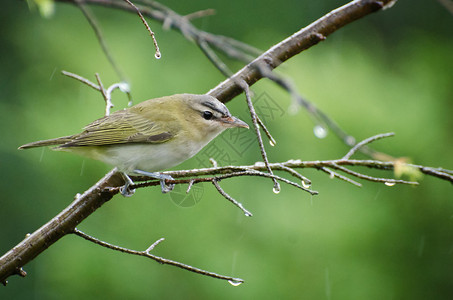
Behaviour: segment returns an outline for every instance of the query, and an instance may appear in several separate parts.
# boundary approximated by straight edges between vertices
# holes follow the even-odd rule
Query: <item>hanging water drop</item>
[[[327,132],[326,128],[320,125],[316,125],[313,130],[314,134],[317,138],[322,139],[326,137],[327,136]]]
[[[300,182],[302,183],[302,187],[306,188],[307,189],[308,189],[312,186],[308,183],[307,183],[303,180]]]
[[[272,147],[274,147],[276,145],[275,141],[271,140],[269,142]]]
[[[273,188],[273,192],[276,194],[279,194],[281,190],[280,188],[280,184],[278,183],[276,183]]]
[[[126,82],[121,82],[118,84],[118,88],[119,88],[121,92],[125,93],[129,93],[130,91],[130,85]]]
[[[385,182],[385,185],[391,187],[395,185],[397,183],[393,182]]]
[[[350,136],[346,137],[346,144],[352,147],[356,144],[356,139],[354,137]]]
[[[242,284],[243,283],[242,281],[228,280],[229,283],[234,286],[238,286]]]
[[[157,59],[161,59],[161,54],[158,50],[155,54],[155,58]]]

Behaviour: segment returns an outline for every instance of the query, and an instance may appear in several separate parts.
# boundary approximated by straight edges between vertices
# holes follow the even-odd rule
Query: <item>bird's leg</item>
[[[122,173],[123,176],[126,182],[124,186],[120,188],[120,193],[125,197],[130,197],[135,193],[135,189],[129,189],[129,186],[133,184],[135,184],[134,183],[126,173]]]
[[[167,185],[165,184],[165,180],[174,180],[174,178],[169,175],[167,175],[155,172],[148,172],[136,169],[132,171],[137,174],[147,176],[161,180],[160,181],[161,189],[162,193],[167,193],[173,190],[174,186],[174,184]]]

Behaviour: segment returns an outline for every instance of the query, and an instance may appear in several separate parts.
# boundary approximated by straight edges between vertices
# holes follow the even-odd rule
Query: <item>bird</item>
[[[127,188],[133,183],[129,176],[149,176],[160,180],[161,188],[163,193],[171,191],[174,187],[165,185],[165,180],[174,180],[171,176],[159,173],[159,172],[177,165],[192,157],[217,136],[228,128],[249,128],[248,124],[232,115],[224,104],[214,97],[204,94],[177,94],[144,101],[131,107],[120,110],[96,120],[84,127],[81,133],[45,140],[37,141],[22,145],[17,149],[26,149],[47,146],[55,146],[52,150],[71,152],[115,166],[124,176],[126,183],[121,189],[121,193],[125,196],[130,196],[135,192]]]

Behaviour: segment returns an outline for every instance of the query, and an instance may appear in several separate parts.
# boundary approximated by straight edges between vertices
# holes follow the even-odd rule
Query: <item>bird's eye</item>
[[[212,112],[208,111],[204,111],[202,115],[203,118],[207,120],[208,120],[212,119],[213,115]]]

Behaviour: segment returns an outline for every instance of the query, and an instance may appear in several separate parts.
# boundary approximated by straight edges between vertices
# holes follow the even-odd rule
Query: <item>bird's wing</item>
[[[129,143],[162,143],[168,141],[174,136],[171,131],[158,125],[150,120],[128,110],[123,110],[106,117],[96,120],[84,128],[84,132],[74,137],[74,139],[60,146],[61,147],[96,146]]]

